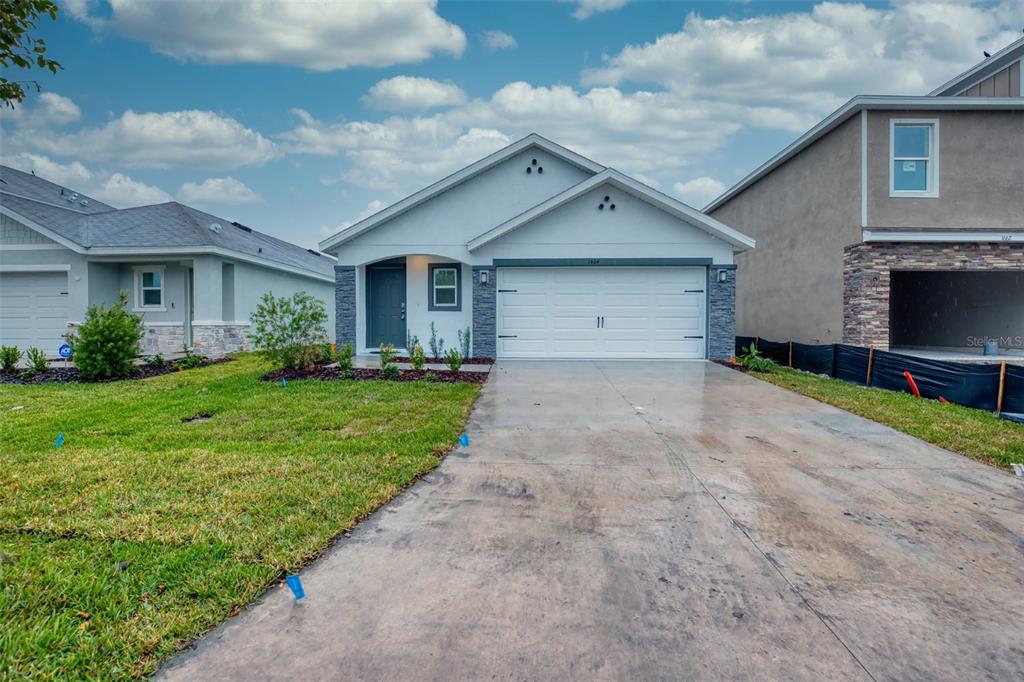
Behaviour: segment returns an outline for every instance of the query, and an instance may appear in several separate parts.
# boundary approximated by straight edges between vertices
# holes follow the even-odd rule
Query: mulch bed
[[[0,384],[35,384],[58,383],[104,383],[116,381],[145,379],[177,372],[179,368],[169,361],[162,367],[158,368],[147,365],[138,365],[132,375],[122,378],[101,379],[93,382],[87,382],[80,378],[77,368],[71,367],[54,367],[38,374],[28,374],[20,370],[14,373],[6,373],[0,372]],[[215,359],[204,358],[199,367],[203,367],[233,361],[230,357]]]
[[[463,364],[478,365],[491,365],[495,364],[495,358],[489,357],[472,357],[464,359]],[[426,357],[424,362],[431,364],[447,364],[448,358]],[[409,363],[410,359],[406,356],[396,356],[393,362]]]
[[[353,368],[351,377],[345,377],[336,366],[317,366],[310,370],[279,369],[268,373],[260,378],[265,381],[296,380],[310,379],[330,381],[339,380],[388,380],[383,377],[380,369],[370,368]],[[445,383],[461,382],[482,384],[486,382],[489,372],[477,372],[461,371],[455,374],[449,370],[402,370],[398,378],[390,380],[399,382],[418,381],[431,381]]]

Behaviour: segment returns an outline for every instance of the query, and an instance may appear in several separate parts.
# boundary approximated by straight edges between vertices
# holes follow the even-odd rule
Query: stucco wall
[[[334,282],[322,281],[241,262],[235,262],[235,320],[247,323],[259,300],[265,292],[270,291],[277,297],[290,296],[299,291],[305,291],[324,302],[328,314],[327,329],[330,340],[334,341],[335,327]],[[197,286],[197,296],[201,295]],[[220,297],[222,292],[217,292]]]
[[[1024,228],[1024,111],[947,112],[888,112],[874,111],[868,113],[868,188],[867,225],[871,227],[924,228]],[[890,197],[890,120],[896,118],[939,119],[939,196],[935,198]]]
[[[737,255],[737,334],[808,343],[828,343],[841,341],[843,329],[843,247],[860,241],[860,119],[856,115],[713,212],[713,217],[757,239],[757,249]]]

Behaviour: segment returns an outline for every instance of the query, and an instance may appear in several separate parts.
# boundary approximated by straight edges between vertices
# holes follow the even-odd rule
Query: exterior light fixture
[[[718,273],[718,280],[723,283],[726,282],[727,278],[727,271],[723,269],[720,269]]]
[[[485,270],[481,270],[479,274],[479,280],[481,284],[487,284],[489,281],[489,271]]]

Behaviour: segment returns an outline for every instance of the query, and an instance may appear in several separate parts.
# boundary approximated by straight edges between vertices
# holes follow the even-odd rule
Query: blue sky
[[[937,0],[892,3],[660,2],[589,0],[574,2],[407,2],[382,5],[243,0],[205,2],[63,1],[59,21],[41,20],[38,32],[65,69],[55,76],[38,75],[44,92],[2,115],[2,160],[122,207],[176,199],[309,247],[344,226],[533,131],[700,207],[850,97],[859,94],[922,94],[1015,39],[1024,25],[1024,0],[969,3]]]

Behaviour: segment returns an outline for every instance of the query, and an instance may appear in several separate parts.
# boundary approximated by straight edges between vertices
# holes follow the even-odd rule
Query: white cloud
[[[233,205],[260,203],[264,201],[263,197],[240,181],[230,176],[220,178],[208,178],[201,183],[189,182],[184,183],[180,188],[177,195],[179,200],[187,204],[208,205],[212,204]]]
[[[484,31],[481,35],[481,40],[486,48],[492,51],[496,51],[506,49],[512,49],[517,48],[518,44],[515,38],[509,34],[499,30]]]
[[[135,168],[165,168],[176,166],[215,168],[231,168],[262,163],[278,156],[277,145],[234,119],[209,111],[190,110],[186,111],[138,113],[130,110],[101,126],[64,134],[52,132],[48,135],[24,136],[19,143],[44,152],[60,156],[75,156],[86,160],[108,162]]]
[[[728,102],[788,112],[775,126],[795,131],[806,129],[807,116],[817,119],[855,94],[923,94],[980,59],[983,49],[993,50],[1012,41],[1024,6],[1024,0],[1009,0],[996,7],[938,0],[899,3],[891,8],[877,9],[858,4],[821,3],[806,12],[759,16],[745,19],[704,19],[698,14],[689,14],[680,32],[666,34],[647,44],[626,46],[616,55],[606,56],[604,66],[583,73],[583,82],[593,85],[618,85],[625,82],[656,84],[668,91],[714,103]]]
[[[109,0],[110,18],[91,13],[91,2],[73,0],[67,8],[71,15],[99,31],[112,31],[124,37],[147,42],[153,50],[177,59],[217,63],[276,63],[319,71],[327,71],[360,66],[381,67],[424,60],[439,52],[460,56],[466,47],[464,31],[436,14],[436,0],[373,3],[355,2],[269,2],[265,0],[205,0],[201,2],[154,2],[142,0]]]
[[[130,177],[119,172],[115,172],[105,179],[94,192],[93,196],[116,207],[123,208],[135,206],[163,203],[171,200],[171,196],[159,188],[134,180]]]
[[[429,108],[462,104],[467,100],[466,94],[457,85],[420,77],[397,76],[377,82],[362,99],[365,104],[372,108],[390,111],[409,110],[424,110]]]
[[[685,203],[698,209],[702,208],[727,189],[725,184],[713,178],[706,176],[702,176],[683,182],[675,182],[672,188],[674,193]]]
[[[340,225],[333,227],[325,225],[320,227],[320,233],[322,238],[326,238],[359,222],[370,216],[375,214],[387,207],[387,203],[378,199],[376,199],[369,202],[364,210],[351,219],[344,221]]]
[[[71,99],[52,92],[45,92],[38,95],[33,104],[27,107],[21,104],[16,104],[14,108],[4,107],[1,114],[2,119],[20,127],[35,129],[46,127],[64,125],[79,120],[81,116],[81,110]]]
[[[47,156],[29,153],[19,153],[3,161],[25,172],[34,172],[37,176],[68,188],[85,194],[118,208],[166,202],[171,200],[171,196],[159,188],[133,179],[119,172],[92,171],[78,161],[64,164],[54,161]]]
[[[595,14],[616,10],[627,4],[631,0],[576,0],[576,8],[572,15],[576,19],[581,21],[586,19]]]

